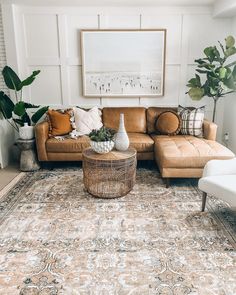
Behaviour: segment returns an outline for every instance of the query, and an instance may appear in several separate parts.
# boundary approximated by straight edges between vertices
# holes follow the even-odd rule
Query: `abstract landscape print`
[[[136,96],[160,96],[164,95],[165,50],[166,30],[161,29],[159,30],[117,30],[81,31],[81,45],[83,73],[83,92],[84,96],[125,97]]]

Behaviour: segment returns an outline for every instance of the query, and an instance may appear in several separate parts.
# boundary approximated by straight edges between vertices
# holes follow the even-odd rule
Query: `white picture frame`
[[[156,97],[164,95],[165,66],[166,48],[166,29],[150,29],[146,30],[81,30],[81,52],[82,68],[83,96],[88,97]]]

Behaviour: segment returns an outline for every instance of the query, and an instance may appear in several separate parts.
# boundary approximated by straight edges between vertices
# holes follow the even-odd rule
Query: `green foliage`
[[[195,88],[190,88],[189,93],[189,94],[193,100],[199,100],[203,97],[204,93],[204,90],[202,88],[198,87],[193,87]]]
[[[33,115],[31,119],[27,111],[27,110],[33,108],[39,108],[39,106],[28,103],[22,100],[22,91],[23,87],[31,85],[32,83],[40,72],[39,70],[33,71],[31,75],[22,81],[15,72],[9,66],[5,66],[2,72],[3,77],[6,85],[10,90],[14,90],[16,103],[2,91],[0,91],[0,111],[5,119],[9,120],[9,119],[13,119],[14,124],[12,124],[10,120],[9,122],[17,131],[19,126],[23,126],[26,121],[30,125],[37,122],[43,115],[47,111],[48,107],[43,107],[38,109]]]
[[[31,118],[32,122],[36,124],[47,111],[48,110],[48,106],[43,106],[45,107],[42,107],[35,112],[32,116]]]
[[[0,111],[5,119],[10,119],[12,117],[12,113],[14,109],[14,104],[10,98],[2,91],[0,91]]]
[[[2,74],[6,85],[9,89],[17,91],[21,90],[21,81],[17,74],[9,67],[7,66],[6,65],[3,69]]]
[[[225,95],[236,91],[236,61],[232,62],[229,64],[225,63],[229,57],[236,54],[235,41],[234,36],[228,36],[225,40],[225,45],[219,42],[220,47],[219,49],[215,46],[210,46],[204,49],[205,56],[202,58],[196,59],[197,67],[196,72],[201,74],[204,82],[202,82],[200,76],[195,73],[195,77],[189,80],[187,86],[191,89],[187,92],[193,100],[200,100],[204,96],[213,97],[211,98],[217,99]]]
[[[36,70],[38,71],[33,71],[33,72],[29,77],[22,81],[20,85],[21,87],[21,88],[25,86],[29,86],[34,81],[36,76],[40,73],[40,70]]]
[[[95,130],[95,129],[90,132],[89,136],[92,141],[100,142],[109,141],[113,140],[115,135],[116,131],[112,129],[104,127],[102,127],[98,130]]]
[[[25,80],[21,81],[17,74],[8,66],[5,66],[2,72],[5,83],[8,88],[12,90],[19,91],[25,86],[31,85],[35,78],[40,72],[39,70],[35,71],[28,77]]]

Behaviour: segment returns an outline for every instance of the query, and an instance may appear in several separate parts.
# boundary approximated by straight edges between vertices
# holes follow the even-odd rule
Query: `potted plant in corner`
[[[27,102],[23,101],[22,93],[23,87],[31,85],[40,71],[33,71],[31,75],[22,81],[15,72],[9,66],[5,66],[2,72],[3,77],[7,88],[14,91],[14,101],[5,93],[2,91],[0,91],[0,113],[2,114],[3,118],[7,120],[10,125],[18,132],[20,131],[20,136],[26,137],[23,139],[29,139],[33,137],[33,127],[27,127],[37,123],[38,121],[44,114],[48,110],[48,106],[41,107]],[[33,108],[38,109],[30,118],[28,110]]]
[[[187,92],[193,100],[200,100],[202,97],[207,96],[212,98],[214,102],[213,117],[213,122],[215,122],[216,109],[218,100],[222,97],[236,91],[236,61],[232,61],[232,56],[236,54],[235,41],[234,37],[228,36],[225,40],[225,45],[218,41],[219,42],[220,50],[215,46],[211,46],[204,49],[205,56],[202,58],[196,59],[197,67],[196,72],[202,75],[204,81],[202,83],[200,76],[195,73],[195,77],[189,80],[187,86],[190,87],[189,91]],[[227,60],[231,58],[230,62]]]
[[[91,148],[96,152],[102,154],[110,152],[113,149],[114,145],[114,136],[116,132],[115,130],[109,128],[103,127],[102,127],[98,130],[92,130],[89,135]]]

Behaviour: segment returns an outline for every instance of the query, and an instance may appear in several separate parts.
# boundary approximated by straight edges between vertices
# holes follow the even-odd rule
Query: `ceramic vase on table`
[[[128,149],[129,147],[129,139],[125,128],[124,121],[124,113],[120,114],[120,119],[119,128],[117,133],[115,137],[115,148],[119,151],[124,151]]]
[[[93,150],[98,153],[101,154],[109,153],[113,148],[114,146],[114,141],[111,140],[111,141],[98,142],[94,141],[90,141],[90,145]]]
[[[34,138],[34,128],[33,126],[29,126],[28,123],[24,123],[24,126],[19,128],[19,137],[24,140],[29,140]]]

